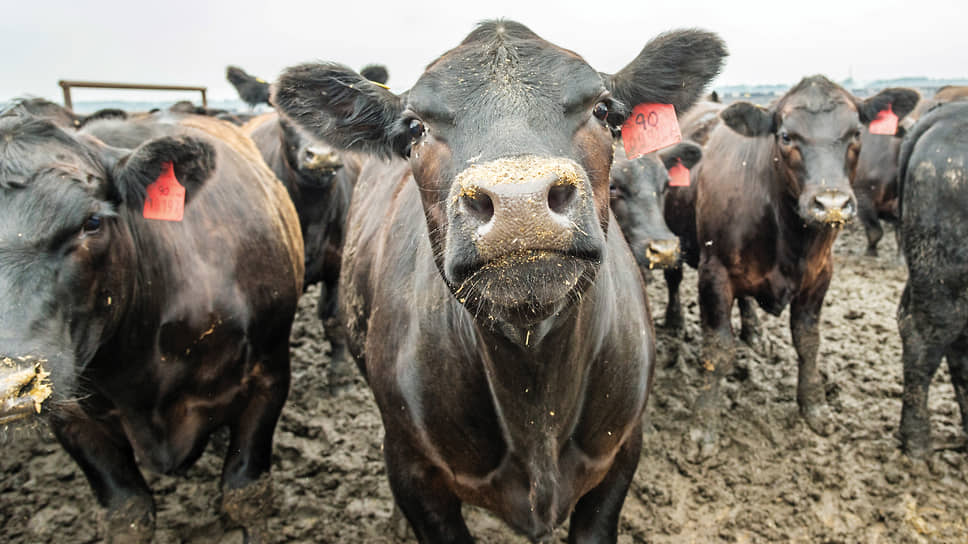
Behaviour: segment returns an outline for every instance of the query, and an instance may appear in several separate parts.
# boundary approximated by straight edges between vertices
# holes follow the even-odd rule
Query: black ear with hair
[[[409,138],[400,121],[403,105],[399,97],[344,66],[332,63],[298,65],[285,70],[273,86],[272,102],[281,113],[310,134],[340,149],[368,152],[388,157],[395,153],[404,156]]]
[[[904,88],[888,88],[858,104],[858,111],[861,122],[866,125],[875,119],[880,111],[885,110],[889,104],[893,112],[900,120],[913,111],[919,100],[920,96],[915,90]]]
[[[608,78],[609,87],[615,97],[631,108],[640,103],[654,103],[673,104],[678,115],[687,110],[698,100],[707,84],[718,75],[728,54],[725,43],[716,34],[696,29],[673,31],[659,35],[648,43],[634,60],[617,73]],[[611,124],[620,124],[618,119],[609,119]]]
[[[372,64],[363,67],[360,71],[360,75],[365,78],[378,84],[385,85],[388,80],[388,71],[386,67],[382,65]]]
[[[148,186],[157,180],[163,169],[165,163],[172,163],[175,178],[185,189],[186,207],[201,187],[212,175],[216,168],[216,151],[212,145],[200,139],[185,136],[163,137],[146,142],[118,162],[114,169],[114,174],[120,195],[125,204],[139,210],[144,206]]]
[[[719,113],[721,117],[727,126],[743,136],[752,137],[764,136],[773,133],[775,129],[773,115],[769,110],[748,102],[736,102]]]
[[[698,163],[702,156],[702,148],[698,145],[692,142],[681,142],[675,146],[659,152],[659,156],[663,164],[667,170],[681,162],[684,167],[691,169]]]

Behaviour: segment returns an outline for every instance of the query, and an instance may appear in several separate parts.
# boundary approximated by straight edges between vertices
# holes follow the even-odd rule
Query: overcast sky
[[[851,73],[859,81],[906,76],[945,78],[968,77],[968,7],[964,0],[924,0],[916,3],[891,0],[800,0],[795,2],[722,0],[714,2],[686,1],[565,0],[530,3],[523,0],[421,1],[348,0],[311,2],[234,0],[174,0],[145,3],[129,0],[61,1],[7,1],[0,13],[0,101],[27,94],[61,101],[58,79],[71,79],[208,86],[211,99],[238,98],[223,76],[227,64],[235,64],[270,81],[286,66],[312,60],[334,60],[358,69],[367,63],[382,62],[390,71],[390,87],[399,92],[410,87],[428,62],[457,43],[481,20],[500,17],[521,21],[544,38],[580,54],[599,71],[614,73],[631,60],[654,34],[681,27],[699,27],[720,33],[732,53],[716,84],[794,83],[804,75],[823,73],[839,81]],[[153,99],[152,93],[74,90],[74,100]]]

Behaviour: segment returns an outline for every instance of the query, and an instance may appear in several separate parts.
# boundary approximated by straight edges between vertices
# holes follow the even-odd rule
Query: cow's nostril
[[[564,213],[575,196],[576,190],[574,185],[566,184],[568,185],[557,185],[550,188],[548,195],[548,204],[550,209],[555,213],[560,214]]]
[[[491,197],[482,191],[477,191],[472,194],[463,194],[462,201],[467,211],[481,223],[484,224],[488,223],[494,215],[494,206]]]

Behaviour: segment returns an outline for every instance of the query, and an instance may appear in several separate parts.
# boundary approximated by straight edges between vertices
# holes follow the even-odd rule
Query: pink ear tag
[[[668,170],[670,179],[669,186],[678,187],[688,187],[690,184],[690,170],[682,164],[681,159],[678,159],[678,163]]]
[[[880,111],[875,119],[869,123],[868,133],[878,135],[896,135],[898,124],[898,116],[892,111],[892,107],[889,103],[885,109]]]
[[[670,104],[643,103],[634,107],[632,113],[624,123],[621,130],[623,142],[627,156],[630,160],[652,152],[681,142],[681,135],[674,106]]]
[[[183,217],[185,198],[185,188],[179,183],[174,174],[171,161],[162,164],[162,170],[157,179],[147,187],[147,194],[143,211],[143,216],[147,219],[151,219],[171,221],[181,221]]]

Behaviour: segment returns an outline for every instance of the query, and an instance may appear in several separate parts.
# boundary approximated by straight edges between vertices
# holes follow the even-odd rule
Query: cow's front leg
[[[402,433],[393,432],[388,426],[384,443],[384,451],[388,478],[395,502],[406,518],[420,543],[424,544],[451,543],[474,543],[462,516],[460,499],[448,488],[440,471],[415,450]]]
[[[273,432],[288,394],[290,376],[288,342],[276,349],[275,355],[262,364],[256,364],[249,378],[250,384],[247,401],[234,422],[230,424],[231,438],[222,473],[222,509],[232,521],[244,527],[249,542],[265,541],[267,521],[272,509],[272,491],[270,471]]]
[[[104,519],[105,541],[141,543],[151,541],[155,525],[155,507],[150,490],[138,468],[131,445],[119,424],[89,415],[78,405],[72,404],[65,407],[52,416],[50,423],[52,430],[61,444],[82,469],[100,505],[107,509]]]
[[[679,291],[681,282],[683,278],[683,271],[681,263],[679,266],[664,270],[664,276],[666,281],[668,293],[668,301],[665,314],[664,327],[669,330],[675,332],[681,331],[684,327],[684,322]]]
[[[727,270],[715,259],[704,259],[699,271],[699,296],[703,338],[700,354],[701,390],[693,411],[693,428],[690,433],[691,449],[688,456],[695,461],[711,457],[717,450],[718,433],[720,425],[720,386],[723,379],[732,368],[735,349],[730,320],[730,315],[734,296]]]
[[[814,283],[804,288],[794,299],[791,304],[790,319],[791,335],[798,358],[797,400],[801,416],[810,428],[819,435],[826,436],[832,433],[834,429],[832,415],[826,402],[824,382],[818,368],[817,357],[820,342],[819,329],[820,314],[823,302],[832,274],[832,266],[830,262]]]
[[[572,544],[613,543],[617,542],[617,537],[620,514],[626,495],[639,461],[642,445],[642,433],[636,428],[616,456],[612,466],[601,483],[590,491],[579,500],[571,516],[568,542]]]

